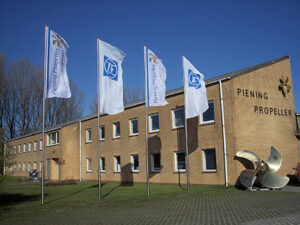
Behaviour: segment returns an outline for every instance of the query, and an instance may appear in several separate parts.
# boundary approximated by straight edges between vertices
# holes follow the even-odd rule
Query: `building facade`
[[[240,173],[245,167],[235,157],[236,152],[246,149],[255,152],[262,160],[267,160],[270,152],[270,147],[274,146],[281,154],[283,159],[281,168],[276,174],[281,175],[294,174],[293,169],[299,161],[298,140],[293,90],[286,86],[292,84],[290,61],[289,57],[285,56],[268,62],[206,80],[209,109],[202,115],[187,120],[189,155],[188,153],[190,184],[235,184]],[[124,112],[116,115],[100,115],[100,151],[101,177],[102,181],[129,182],[146,182],[145,111],[144,101],[139,101],[125,106]],[[184,94],[182,88],[167,92],[167,105],[160,107],[148,107],[148,134],[150,183],[157,183],[186,184],[186,166],[184,116]],[[52,128],[46,131],[45,146],[45,178],[51,180],[75,179],[80,180],[97,180],[98,163],[97,136],[97,116],[93,115]],[[12,170],[14,176],[28,176],[28,172],[34,169],[40,170],[42,155],[42,133],[38,132],[8,141],[16,155],[16,163]]]

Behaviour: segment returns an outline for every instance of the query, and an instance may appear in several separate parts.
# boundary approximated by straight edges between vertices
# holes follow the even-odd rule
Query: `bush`
[[[77,183],[76,181],[72,179],[67,179],[69,180],[58,181],[52,182],[54,181],[49,181],[45,182],[45,186],[52,186],[67,185],[72,185]]]

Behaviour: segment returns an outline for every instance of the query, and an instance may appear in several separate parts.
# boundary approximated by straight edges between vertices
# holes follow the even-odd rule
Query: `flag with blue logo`
[[[100,113],[115,114],[119,113],[124,111],[123,95],[122,62],[126,54],[119,49],[99,39],[99,58],[98,56],[99,62],[99,84],[100,96]]]
[[[47,79],[46,98],[58,97],[59,98],[70,98],[71,94],[68,77],[66,69],[67,61],[67,57],[66,53],[69,46],[62,37],[50,29],[48,32],[48,60],[47,64],[48,66],[47,75]]]
[[[165,83],[166,79],[166,70],[160,59],[156,56],[154,52],[147,48],[147,64],[148,86],[147,92],[148,96],[148,100],[147,105],[150,106],[162,106],[168,104],[165,98],[166,87]]]
[[[185,110],[186,118],[191,118],[197,116],[201,115],[200,114],[205,112],[208,108],[208,103],[207,99],[205,83],[203,74],[201,74],[183,55],[183,63],[184,83],[185,105]]]

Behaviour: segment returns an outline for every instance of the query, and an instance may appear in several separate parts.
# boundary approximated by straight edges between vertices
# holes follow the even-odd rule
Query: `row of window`
[[[34,163],[29,162],[25,163],[27,162],[20,163],[20,161],[17,165],[17,163],[12,166],[9,170],[12,172],[13,171],[25,171],[23,172],[27,171],[31,172],[34,169],[38,169],[37,166],[37,162],[32,162]],[[39,165],[39,169],[40,171],[42,167],[42,163],[40,160]]]
[[[185,123],[184,110],[183,106],[182,108],[179,108],[172,110],[172,127],[173,129],[180,128],[184,127]],[[204,124],[213,123],[214,121],[214,105],[213,101],[209,101],[209,108],[206,112],[201,115],[200,116],[200,124]],[[158,132],[160,128],[159,127],[159,114],[157,113],[155,114],[149,115],[149,132]],[[133,136],[138,135],[138,121],[137,117],[129,120],[129,128],[130,136]],[[114,122],[113,125],[113,139],[120,138],[121,135],[120,130],[120,122]],[[89,129],[86,129],[86,143],[88,143],[92,141],[92,132],[91,128],[87,128]],[[100,129],[100,140],[105,140],[105,126],[101,124]]]
[[[205,149],[202,151],[203,155],[203,170],[207,172],[214,172],[217,170],[216,163],[216,153],[215,149]],[[175,157],[174,155],[175,163],[175,172],[185,172],[186,168],[186,165],[185,152],[175,152]],[[161,157],[160,153],[153,153],[150,158],[151,166],[151,172],[159,173],[162,167],[161,166]],[[137,154],[133,154],[135,155],[131,155],[131,172],[139,172],[139,155]],[[119,156],[115,156],[113,157],[114,165],[114,169],[113,171],[117,173],[121,172],[121,157]],[[91,166],[92,162],[92,158],[86,158],[86,171],[88,172],[92,172]],[[100,160],[100,166],[101,172],[105,172],[106,171],[105,164],[105,157],[101,157]]]
[[[59,132],[57,131],[55,132],[54,132],[47,134],[47,146],[51,146],[59,144]],[[27,149],[27,145],[25,142],[23,145],[23,152],[25,153],[26,151],[31,152],[32,150],[32,144],[30,141],[28,144],[28,151]],[[34,141],[33,144],[33,151],[37,151],[37,141]],[[22,146],[20,143],[18,146],[18,153],[23,153],[22,152]],[[39,149],[42,150],[43,142],[43,141],[44,140],[40,139]],[[17,146],[14,146],[14,154],[16,154],[17,152]]]

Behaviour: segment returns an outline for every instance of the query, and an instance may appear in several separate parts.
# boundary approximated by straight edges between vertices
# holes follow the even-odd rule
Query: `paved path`
[[[57,225],[64,224],[84,224],[91,225],[102,224],[135,225],[175,224],[200,225],[255,225],[282,225],[286,224],[293,225],[300,225],[300,193],[295,192],[275,191],[257,191],[253,192],[247,191],[228,190],[224,191],[208,192],[193,197],[189,196],[188,197],[163,200],[158,200],[152,199],[148,201],[135,202],[125,208],[120,204],[116,206],[101,204],[91,208],[76,206],[72,208],[48,211],[45,211],[45,216],[33,219],[25,218],[21,221],[15,221],[12,219],[3,224],[53,224]]]

